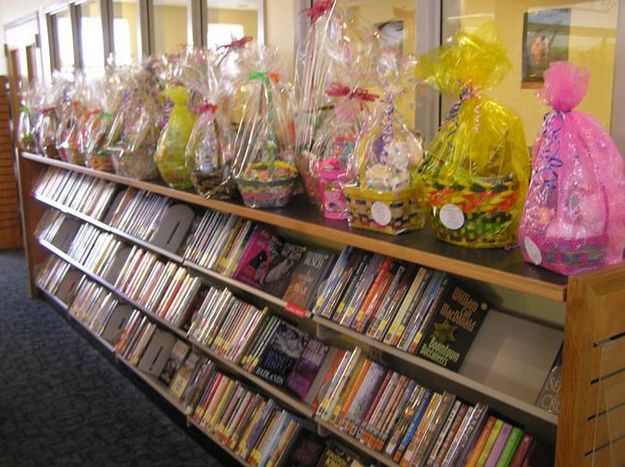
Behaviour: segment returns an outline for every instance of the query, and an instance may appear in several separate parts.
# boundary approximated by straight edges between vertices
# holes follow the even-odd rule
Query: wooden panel
[[[567,291],[567,312],[565,318],[565,328],[563,350],[562,380],[559,417],[556,448],[556,466],[565,467],[580,465],[585,453],[584,446],[585,438],[587,397],[590,390],[590,384],[592,374],[593,316],[594,294],[587,281],[580,277],[571,277]]]
[[[600,413],[608,409],[610,409],[625,402],[625,371],[623,371],[611,376],[591,385],[587,401],[586,412],[588,417],[594,416],[598,412]]]
[[[592,351],[593,355],[593,367],[592,380],[598,379],[601,374],[605,376],[616,372],[625,368],[625,335],[604,345],[594,347]]]
[[[585,450],[587,452],[591,451],[595,447],[601,447],[607,445],[611,439],[617,439],[625,434],[625,404],[611,411],[609,415],[606,413],[587,421],[586,433]]]
[[[345,221],[329,221],[299,197],[284,208],[270,210],[252,209],[237,203],[206,199],[196,194],[172,189],[159,184],[139,181],[29,154],[23,153],[24,158],[44,164],[67,169],[161,194],[168,197],[222,212],[232,213],[250,219],[323,239],[330,238],[338,242],[458,275],[558,301],[565,301],[567,278],[524,263],[519,250],[507,251],[503,249],[477,250],[458,247],[438,241],[431,229],[425,228],[419,231],[395,236],[380,234],[349,228]]]
[[[594,453],[594,457],[592,454],[585,456],[583,464],[584,467],[616,467],[625,465],[625,437],[614,442],[613,446],[607,446]]]
[[[0,249],[17,248],[21,246],[22,242],[21,230],[18,223],[14,227],[10,228],[0,228]]]

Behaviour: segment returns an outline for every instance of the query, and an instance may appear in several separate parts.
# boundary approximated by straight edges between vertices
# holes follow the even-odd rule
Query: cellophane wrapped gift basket
[[[332,118],[333,97],[327,95],[326,91],[332,83],[355,83],[368,71],[370,63],[369,58],[377,43],[376,28],[366,28],[361,26],[355,17],[350,17],[334,0],[318,0],[309,8],[301,12],[310,18],[310,26],[296,57],[295,71],[296,131],[296,162],[310,202],[319,208],[322,203],[318,180],[310,170],[315,167],[310,158],[316,158],[312,148],[323,135],[318,135],[327,118]]]
[[[23,101],[18,110],[17,135],[16,145],[20,150],[32,152],[36,152],[38,147],[37,115],[38,105],[41,98],[41,87],[37,81],[30,83],[24,81],[20,83],[20,94]]]
[[[403,232],[422,228],[425,219],[423,209],[420,202],[418,180],[413,174],[423,155],[422,144],[422,137],[409,128],[396,108],[396,101],[409,93],[415,91],[416,82],[414,75],[415,60],[411,57],[402,57],[397,49],[392,47],[382,47],[376,56],[375,77],[384,93],[375,103],[372,117],[358,139],[352,160],[354,168],[348,171],[353,175],[352,180],[344,185],[344,191],[349,213],[350,226],[395,235]]]
[[[416,75],[441,90],[460,97],[458,102],[451,108],[444,122],[428,148],[420,172],[424,185],[425,202],[431,207],[430,214],[432,226],[438,238],[449,243],[475,248],[499,247],[514,244],[529,178],[529,155],[520,118],[511,110],[486,96],[485,91],[499,84],[511,67],[506,50],[497,40],[493,28],[486,24],[475,34],[460,32],[444,45],[420,58]]]
[[[189,73],[206,66],[203,50],[188,49],[183,53],[170,57],[169,70],[166,71],[166,87],[162,94],[165,99],[168,111],[165,126],[160,135],[154,158],[162,178],[170,187],[185,190],[193,188],[189,169],[185,163],[185,150],[194,125],[196,120],[196,114],[190,109],[192,96],[187,86],[187,78]]]
[[[91,84],[91,97],[93,101],[92,110],[86,119],[82,141],[82,150],[85,155],[85,162],[88,167],[101,171],[114,172],[114,167],[110,152],[104,146],[107,133],[111,127],[114,117],[118,112],[122,103],[125,88],[128,83],[127,70],[117,68],[110,63],[106,70],[104,79],[96,81]]]
[[[68,84],[66,78],[56,72],[53,76],[51,84],[43,89],[39,104],[38,119],[36,126],[38,135],[37,138],[39,153],[51,159],[58,159],[59,155],[56,145],[56,138],[58,133],[59,119],[59,108],[61,96]]]
[[[60,108],[60,119],[57,131],[56,140],[56,147],[61,159],[64,161],[78,165],[84,165],[85,160],[84,154],[81,150],[81,139],[85,121],[88,114],[88,110],[86,106],[87,94],[87,86],[83,73],[75,73],[73,86],[68,87],[63,99]]]
[[[116,173],[123,176],[140,180],[151,180],[157,178],[159,173],[153,157],[160,132],[160,124],[163,114],[163,107],[160,94],[159,84],[152,65],[148,63],[133,74],[130,85],[126,90],[119,110],[108,132],[104,149],[110,153]]]
[[[241,86],[245,100],[242,110],[242,119],[235,138],[234,155],[236,162],[234,173],[237,185],[245,205],[256,208],[272,208],[284,206],[291,198],[298,174],[294,161],[294,134],[292,89],[284,79],[284,70],[276,50],[259,46],[256,61],[257,66],[256,71],[250,72]]]
[[[194,188],[198,193],[207,198],[230,199],[236,195],[236,185],[232,176],[232,170],[234,139],[234,130],[223,110],[224,101],[218,77],[218,67],[220,56],[214,53],[207,53],[205,57],[206,65],[204,72],[195,74],[189,81],[190,88],[201,99],[196,109],[198,116],[185,149],[185,160]]]
[[[310,152],[308,173],[318,186],[322,212],[325,218],[336,220],[348,218],[348,212],[347,205],[343,191],[343,186],[348,178],[348,172],[354,153],[356,143],[370,116],[370,106],[378,96],[363,88],[336,83],[332,83],[326,91],[327,95],[333,98],[333,110],[330,116],[325,119],[316,135],[315,141]]]
[[[245,80],[249,72],[254,71],[255,63],[257,55],[258,46],[254,41],[252,37],[246,36],[240,39],[234,40],[228,44],[220,45],[214,52],[218,55],[215,74],[216,73],[219,86],[219,95],[221,103],[221,109],[220,113],[225,116],[230,123],[236,127],[240,124],[242,117],[241,113],[245,99],[241,85]]]
[[[519,241],[526,261],[565,275],[577,273],[622,262],[625,237],[625,184],[623,160],[610,136],[592,116],[574,110],[588,92],[589,70],[577,68],[568,62],[554,62],[544,74],[544,88],[538,93],[552,109],[545,117],[542,128],[533,147],[533,168],[531,181],[519,231]]]

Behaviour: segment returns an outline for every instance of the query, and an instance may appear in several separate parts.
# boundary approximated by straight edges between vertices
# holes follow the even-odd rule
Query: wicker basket
[[[417,201],[417,190],[412,188],[394,191],[385,192],[357,187],[345,187],[344,192],[349,213],[349,220],[350,226],[387,234],[396,235],[407,231],[416,230],[423,227],[425,218],[423,213]]]
[[[504,177],[489,177],[485,178],[473,177],[471,183],[461,184],[457,179],[449,183],[444,183],[440,181],[426,182],[425,192],[432,209],[431,216],[432,226],[439,239],[452,244],[475,248],[492,248],[515,244],[518,224],[518,201],[520,193],[518,179],[509,176]],[[460,219],[448,220],[448,216]]]

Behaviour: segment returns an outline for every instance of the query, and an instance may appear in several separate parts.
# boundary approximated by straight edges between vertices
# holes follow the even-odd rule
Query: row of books
[[[338,352],[325,378],[327,389],[317,408],[317,416],[374,450],[381,453],[401,465],[453,466],[457,465],[522,466],[534,438],[529,434],[524,434],[523,430],[488,413],[488,407],[481,404],[473,406],[458,399],[451,392],[438,393],[364,356],[360,350]]]
[[[56,295],[58,288],[69,269],[71,265],[54,256],[50,256],[44,263],[38,266],[35,281],[37,285],[51,294]],[[67,304],[67,301],[63,300],[63,302]]]
[[[307,310],[389,345],[457,371],[488,311],[488,305],[454,278],[444,273],[346,246],[337,259],[331,251],[294,244],[283,239],[269,229],[237,216],[207,210],[197,218],[181,252],[184,259],[280,297],[290,304],[291,309]],[[146,238],[143,232],[153,232],[169,203],[168,198],[132,188],[128,188],[121,193],[107,217],[112,224],[140,238]],[[183,269],[157,261],[155,256],[142,251],[147,267],[140,267],[155,280],[164,272],[169,280],[187,274]],[[164,315],[176,314],[172,322],[179,326],[188,317],[187,310],[168,309]],[[200,286],[187,276],[185,286],[193,292]],[[134,277],[135,292],[146,290],[145,284]],[[123,292],[137,301],[146,294],[129,293],[124,288]],[[146,230],[142,218],[152,226]],[[188,304],[189,294],[181,301]],[[149,264],[154,264],[157,271],[152,271]]]
[[[56,168],[49,168],[39,180],[34,190],[34,196],[50,200],[80,212],[97,220],[102,220],[117,190],[115,183],[81,174]]]
[[[333,252],[324,249],[308,247],[284,240],[269,229],[234,215],[209,211],[205,211],[193,227],[181,254],[187,260],[200,266],[230,277],[284,299],[304,309],[308,309],[313,300],[318,285],[332,264],[335,256]]]
[[[159,226],[163,220],[168,208],[172,203],[169,198],[149,192],[129,187],[119,193],[105,217],[105,222],[109,225],[125,232],[139,239],[146,241],[150,241]]]
[[[229,289],[208,288],[205,292],[204,300],[194,316],[188,332],[190,338],[235,363],[239,362],[247,346],[248,341],[255,335],[268,314],[268,308],[260,309],[234,296]]]
[[[487,304],[454,278],[445,273],[349,247],[344,248],[320,291],[312,313],[336,322],[384,343],[457,371],[489,309]]]
[[[314,433],[313,425],[283,409],[271,398],[264,397],[240,382],[217,370],[208,358],[192,351],[187,343],[160,329],[137,310],[131,310],[118,302],[111,293],[58,258],[51,257],[40,270],[37,283],[47,291],[58,290],[73,272],[80,275],[72,280],[73,288],[68,309],[69,313],[95,334],[107,339],[113,345],[117,355],[147,374],[158,378],[173,397],[180,402],[186,414],[221,443],[252,465],[295,465],[325,466],[344,465],[361,466],[358,456],[336,442],[328,442]],[[123,325],[117,320],[115,326],[117,333],[106,332],[116,311],[123,309],[130,311]],[[45,281],[51,270],[58,271],[53,281]]]

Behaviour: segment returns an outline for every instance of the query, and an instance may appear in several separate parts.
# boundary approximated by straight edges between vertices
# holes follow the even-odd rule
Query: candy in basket
[[[343,185],[348,177],[348,169],[354,153],[355,145],[369,115],[369,105],[376,100],[377,96],[362,88],[332,83],[326,93],[334,99],[334,109],[330,117],[325,119],[318,132],[309,157],[310,168],[309,172],[318,185],[322,212],[325,217],[331,219],[346,219],[348,215],[347,207],[343,191]]]
[[[500,83],[510,67],[506,49],[498,43],[490,25],[485,25],[475,34],[460,32],[448,43],[420,58],[417,75],[444,91],[459,95],[460,99],[452,108],[428,149],[424,163],[420,169],[425,188],[425,200],[431,206],[430,215],[433,228],[438,238],[450,243],[475,248],[501,247],[515,243],[519,219],[526,193],[529,175],[529,157],[522,124],[518,116],[511,110],[485,96],[484,91]]]
[[[196,79],[191,80],[191,88],[202,100],[196,110],[198,115],[185,150],[185,164],[190,172],[191,180],[197,192],[206,198],[229,199],[236,195],[236,185],[232,177],[231,165],[233,157],[234,132],[228,119],[222,110],[223,99],[217,75],[217,64],[218,56],[211,53],[206,56],[207,65],[205,73],[199,74]]]
[[[84,154],[81,147],[81,140],[85,122],[88,115],[88,110],[86,106],[87,94],[87,89],[83,73],[76,73],[74,77],[73,85],[64,91],[65,96],[60,107],[60,120],[57,131],[56,140],[56,146],[61,159],[67,162],[79,165],[84,165],[85,161]]]
[[[610,136],[591,116],[574,110],[586,94],[589,80],[589,70],[577,68],[566,62],[554,62],[544,74],[544,87],[539,94],[553,110],[544,119],[543,126],[533,147],[533,168],[531,181],[519,231],[519,241],[526,261],[566,275],[622,262],[625,236],[625,179],[623,173],[623,160]]]
[[[377,80],[383,90],[383,95],[375,104],[372,117],[357,143],[353,160],[357,167],[350,172],[356,174],[353,180],[345,185],[344,192],[348,206],[350,226],[391,234],[397,234],[422,227],[425,219],[419,200],[419,187],[413,173],[415,168],[422,158],[422,137],[410,129],[396,109],[396,102],[399,97],[407,94],[407,90],[414,90],[414,60],[409,57],[401,57],[396,49],[384,49],[380,51],[376,68]]]
[[[20,92],[23,103],[19,108],[17,128],[17,146],[20,150],[34,152],[38,151],[38,138],[37,125],[38,117],[37,113],[38,107],[38,102],[41,96],[41,90],[37,80],[29,84],[21,83]]]
[[[246,98],[242,111],[242,120],[236,135],[234,154],[235,162],[233,166],[237,186],[246,205],[257,208],[279,207],[285,205],[291,197],[298,173],[293,160],[294,134],[292,116],[292,99],[291,88],[283,80],[276,51],[261,47],[258,60],[259,71],[251,72],[242,86]]]

